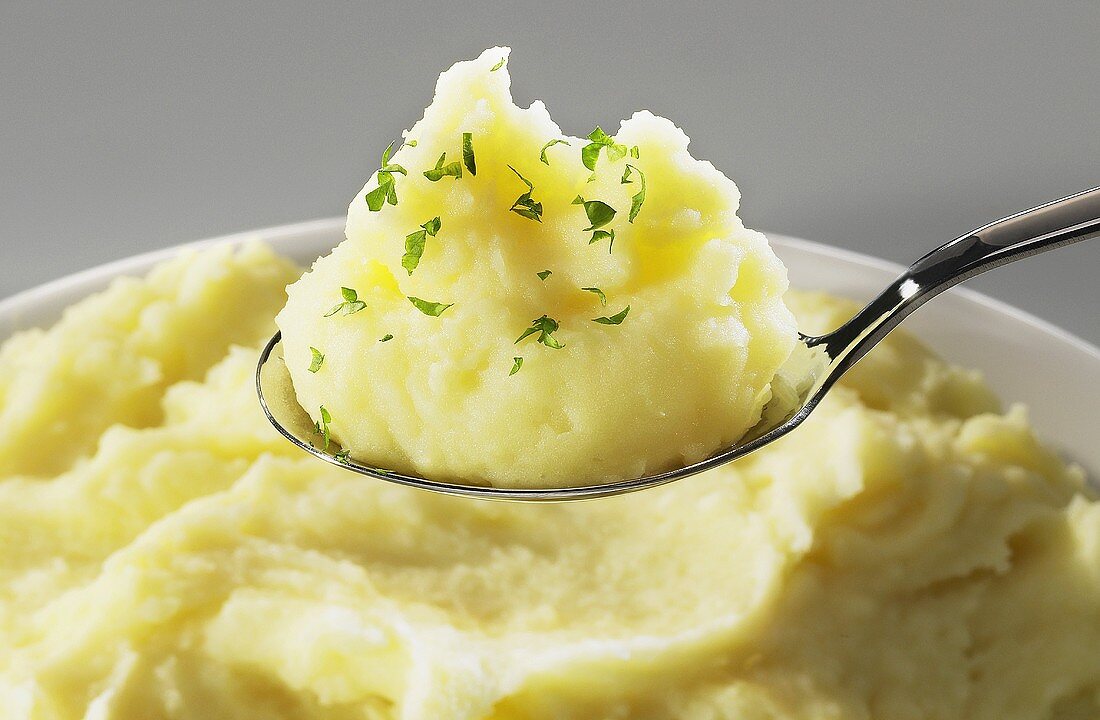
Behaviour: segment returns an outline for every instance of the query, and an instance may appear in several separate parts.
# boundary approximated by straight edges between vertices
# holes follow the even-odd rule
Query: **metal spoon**
[[[369,466],[348,457],[333,440],[323,443],[309,415],[299,406],[281,351],[281,333],[275,335],[261,354],[256,380],[260,402],[269,420],[287,439],[316,457],[366,476],[423,489],[475,498],[529,501],[562,501],[610,496],[662,485],[733,461],[783,436],[803,422],[837,380],[906,317],[930,299],[958,283],[1001,265],[1100,235],[1100,186],[998,220],[948,243],[921,258],[843,326],[830,333],[815,337],[800,335],[801,346],[796,354],[804,364],[809,359],[810,370],[801,386],[793,389],[798,401],[777,408],[774,401],[765,407],[762,421],[735,444],[698,463],[662,473],[608,484],[563,488],[513,489],[442,482]]]

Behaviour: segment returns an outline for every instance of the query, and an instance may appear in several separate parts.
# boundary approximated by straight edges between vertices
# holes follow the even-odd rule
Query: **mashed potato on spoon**
[[[495,48],[442,74],[431,106],[350,205],[345,241],[288,290],[289,301],[276,320],[283,333],[285,358],[300,402],[318,424],[318,444],[331,439],[357,460],[434,479],[513,487],[545,487],[602,483],[654,473],[697,461],[734,442],[758,421],[774,375],[796,344],[796,326],[782,298],[787,288],[786,272],[761,233],[745,228],[736,214],[740,196],[735,184],[709,163],[690,157],[687,136],[669,121],[643,111],[632,116],[613,137],[596,128],[586,139],[565,135],[538,101],[525,110],[511,101],[506,48]]]

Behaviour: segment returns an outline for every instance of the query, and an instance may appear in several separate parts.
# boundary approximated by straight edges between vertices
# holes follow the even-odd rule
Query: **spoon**
[[[363,475],[421,489],[475,498],[529,501],[558,501],[598,498],[654,487],[717,467],[742,457],[789,433],[805,420],[839,378],[919,306],[958,283],[1001,265],[1100,235],[1100,186],[1000,219],[948,243],[922,257],[844,325],[830,333],[819,336],[799,335],[800,345],[793,356],[806,366],[794,375],[805,379],[789,392],[776,392],[762,414],[762,420],[735,444],[699,462],[662,473],[607,484],[560,488],[530,488],[514,489],[436,481],[367,465],[351,458],[330,438],[319,448],[312,440],[322,441],[311,418],[298,403],[281,351],[281,333],[277,333],[263,350],[258,364],[256,380],[260,403],[268,419],[288,440],[316,457]]]

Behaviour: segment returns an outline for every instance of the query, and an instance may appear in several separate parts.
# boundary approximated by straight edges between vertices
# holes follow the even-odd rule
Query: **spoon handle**
[[[933,297],[967,279],[1010,262],[1100,235],[1100,186],[998,220],[939,247],[918,260],[904,273],[842,327],[827,335],[806,339],[807,345],[823,347],[830,359],[825,389],[911,313]]]

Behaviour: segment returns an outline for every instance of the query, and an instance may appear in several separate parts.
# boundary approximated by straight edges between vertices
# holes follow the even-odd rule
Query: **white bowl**
[[[1029,407],[1033,423],[1041,435],[1064,453],[1087,468],[1093,481],[1100,477],[1100,444],[1093,413],[1100,407],[1100,349],[1040,319],[975,292],[957,288],[930,302],[902,325],[949,361],[982,370],[993,387],[1007,402],[1022,402]],[[107,286],[116,276],[144,274],[154,265],[175,255],[183,248],[195,248],[217,244],[238,244],[257,237],[304,265],[328,251],[343,238],[343,219],[326,219],[231,235],[140,255],[81,272],[0,301],[0,342],[20,329],[46,326],[56,321],[65,307]],[[869,300],[902,270],[900,266],[856,253],[779,235],[768,235],[776,251],[789,268],[792,285],[809,290],[820,290],[861,301]]]

